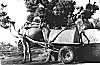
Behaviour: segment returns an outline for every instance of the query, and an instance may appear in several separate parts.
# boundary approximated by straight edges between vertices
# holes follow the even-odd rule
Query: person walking
[[[82,33],[88,41],[88,45],[90,42],[90,41],[87,36],[86,37],[85,30],[84,31],[85,27],[84,23],[82,19],[82,15],[81,14],[78,18],[78,19],[75,23],[78,29],[80,38],[79,38],[81,42],[81,44],[85,44],[84,43],[82,39]]]

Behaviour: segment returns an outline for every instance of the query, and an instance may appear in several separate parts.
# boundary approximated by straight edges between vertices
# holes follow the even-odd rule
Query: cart
[[[52,59],[53,56],[55,59],[55,61],[61,61],[66,64],[66,63],[77,62],[100,62],[100,38],[98,36],[100,32],[100,31],[99,31],[96,29],[89,29],[85,30],[86,34],[89,38],[90,39],[90,43],[88,44],[86,39],[83,37],[84,45],[82,45],[79,41],[79,34],[77,30],[76,29],[73,29],[69,30],[51,30],[51,32],[49,38],[50,44],[49,42],[50,46],[49,49],[51,49],[49,52],[48,56],[46,60],[46,62],[50,62]]]
[[[45,62],[49,62],[53,59],[51,58],[54,57],[54,60],[57,61],[61,61],[66,64],[66,63],[79,62],[100,62],[100,41],[99,34],[100,36],[100,31],[96,29],[89,29],[85,30],[86,34],[90,41],[89,45],[87,41],[85,38],[86,37],[83,37],[84,45],[79,42],[79,33],[77,29],[75,28],[72,29],[62,30],[63,29],[58,30],[52,29],[51,30],[49,37],[49,44],[48,44],[49,46],[47,50],[48,50],[48,54],[47,54],[48,56]],[[35,41],[26,36],[26,38],[32,42],[33,42],[45,47],[44,42]]]

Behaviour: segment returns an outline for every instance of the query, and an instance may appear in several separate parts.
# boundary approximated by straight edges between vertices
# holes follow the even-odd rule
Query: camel
[[[27,21],[22,27],[22,28],[17,31],[16,32],[15,26],[15,22],[11,21],[10,21],[6,23],[5,24],[10,31],[13,36],[17,38],[21,38],[22,43],[23,47],[23,53],[24,55],[23,62],[26,62],[26,55],[28,52],[29,60],[30,61],[32,61],[31,54],[30,42],[31,43],[39,43],[37,41],[43,42],[45,48],[46,46],[47,48],[47,44],[45,44],[49,42],[48,41],[49,36],[48,38],[50,31],[48,27],[46,27],[46,26],[43,22],[42,26],[40,23],[32,24],[30,22],[30,25]],[[17,33],[17,35],[14,34]]]

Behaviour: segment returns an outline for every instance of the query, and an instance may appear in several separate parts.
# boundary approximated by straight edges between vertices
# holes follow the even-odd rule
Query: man
[[[68,15],[67,18],[67,23],[68,27],[69,27],[73,26],[71,24],[73,23],[73,19],[72,19],[71,15]]]
[[[79,32],[81,43],[82,44],[84,44],[82,38],[82,33],[88,41],[88,45],[90,41],[86,35],[84,30],[85,28],[85,27],[84,23],[82,19],[82,15],[80,15],[78,19],[75,23],[77,26]]]
[[[90,20],[88,21],[92,23],[94,28],[96,27],[95,24],[94,20],[95,19],[91,18],[87,20]]]

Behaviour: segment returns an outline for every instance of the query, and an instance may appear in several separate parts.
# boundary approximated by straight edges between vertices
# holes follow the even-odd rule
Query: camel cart
[[[83,37],[84,44],[83,46],[80,42],[79,44],[79,35],[77,30],[75,29],[71,29],[73,30],[62,30],[64,31],[60,30],[52,30],[49,38],[51,42],[52,46],[52,50],[48,57],[47,62],[51,60],[52,54],[55,58],[55,60],[59,60],[63,62],[64,63],[68,63],[76,61],[81,62],[100,62],[100,38],[97,36],[100,35],[100,31],[99,31],[96,29],[89,29],[85,30],[86,34],[90,40],[90,41],[89,45],[88,43],[84,36]]]
[[[89,45],[88,43],[84,36],[83,37],[84,45],[82,45],[79,41],[79,34],[77,30],[76,29],[75,27],[74,29],[62,30],[57,30],[51,29],[51,31],[49,37],[49,48],[48,46],[49,51],[48,58],[47,56],[46,62],[50,62],[54,56],[55,61],[62,61],[64,63],[79,62],[100,62],[100,38],[98,36],[100,32],[99,30],[95,29],[89,29],[85,30],[86,34],[90,40],[90,41]],[[31,41],[36,43],[43,44],[45,43],[43,42],[34,41],[30,39],[27,37],[25,38],[27,38]]]

